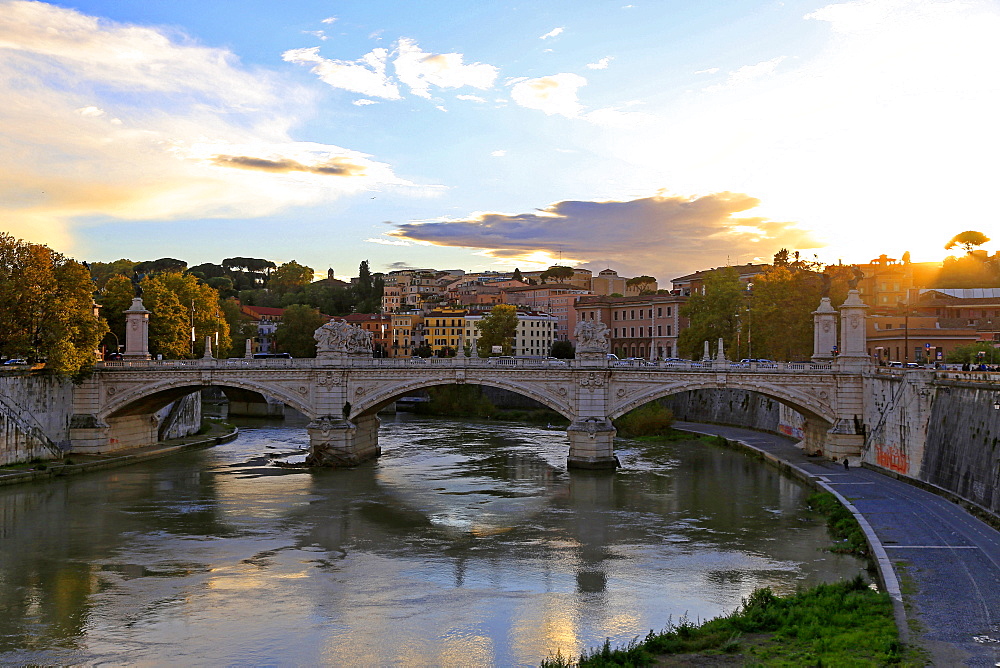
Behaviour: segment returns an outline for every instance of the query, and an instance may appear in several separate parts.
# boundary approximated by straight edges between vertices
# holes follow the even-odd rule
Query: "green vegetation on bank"
[[[839,502],[835,496],[827,491],[810,495],[805,502],[812,509],[826,516],[828,530],[833,537],[843,542],[831,548],[831,552],[849,554],[864,558],[868,558],[868,546],[864,533],[853,514]]]
[[[619,436],[626,437],[637,437],[664,436],[673,432],[672,427],[674,419],[673,412],[658,403],[652,402],[631,411],[613,421]]]
[[[650,632],[642,641],[636,640],[621,648],[611,648],[610,643],[585,653],[575,660],[556,654],[543,661],[542,668],[626,666],[649,666],[661,660],[661,665],[679,665],[695,661],[689,656],[694,654],[706,661],[710,656],[727,657],[747,664],[767,666],[894,665],[918,663],[898,640],[889,595],[871,590],[860,574],[852,580],[820,585],[785,597],[777,596],[768,588],[755,590],[734,613],[696,624],[683,617],[678,623],[670,622],[662,633]]]

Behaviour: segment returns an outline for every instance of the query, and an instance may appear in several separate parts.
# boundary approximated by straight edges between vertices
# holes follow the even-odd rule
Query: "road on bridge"
[[[676,422],[674,426],[679,429],[717,435],[740,442],[786,462],[825,483],[849,500],[871,526],[889,558],[900,581],[907,615],[918,623],[910,641],[929,650],[934,665],[1000,666],[1000,533],[959,506],[939,496],[871,470],[855,467],[845,470],[842,465],[805,455],[791,440],[781,436],[726,426]]]

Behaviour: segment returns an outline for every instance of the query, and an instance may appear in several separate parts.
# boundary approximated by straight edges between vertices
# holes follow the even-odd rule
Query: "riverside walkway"
[[[959,506],[935,494],[865,468],[853,467],[846,471],[842,465],[805,455],[790,438],[728,426],[675,422],[676,429],[715,435],[743,443],[768,458],[794,467],[802,474],[845,498],[868,524],[878,541],[874,557],[892,566],[885,585],[898,604],[900,595],[909,625],[902,635],[928,651],[933,665],[1000,666],[1000,533]],[[897,607],[897,621],[902,610]]]

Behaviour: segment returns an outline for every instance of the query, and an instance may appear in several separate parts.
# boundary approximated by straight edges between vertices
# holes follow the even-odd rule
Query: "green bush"
[[[662,436],[670,433],[674,418],[672,411],[658,403],[654,402],[633,410],[614,421],[614,425],[620,435],[627,437]]]

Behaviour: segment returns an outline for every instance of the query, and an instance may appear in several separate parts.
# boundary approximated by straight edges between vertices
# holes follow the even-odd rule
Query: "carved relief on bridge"
[[[580,387],[587,389],[591,392],[593,392],[597,389],[602,388],[605,384],[605,374],[602,372],[589,372],[580,382]]]

